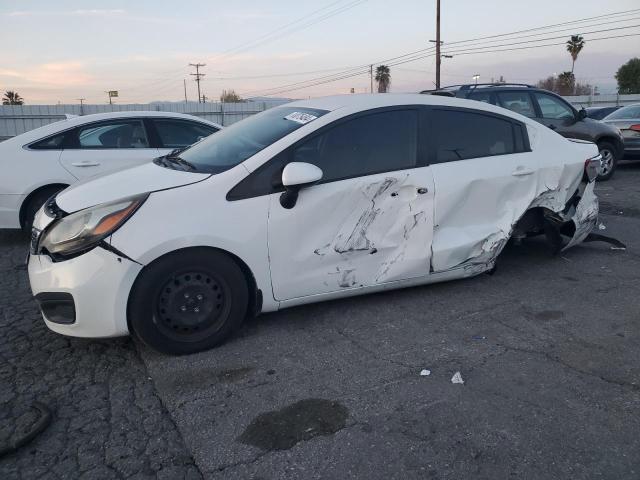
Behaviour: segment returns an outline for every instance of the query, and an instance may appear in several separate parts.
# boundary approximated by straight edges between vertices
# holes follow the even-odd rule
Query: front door
[[[142,119],[116,119],[107,121],[93,123],[82,126],[74,130],[60,157],[60,161],[64,168],[76,178],[80,179],[148,162],[159,155],[158,149],[150,147],[148,136]]]
[[[323,170],[323,177],[320,183],[301,190],[296,205],[288,210],[280,204],[280,193],[270,194],[268,234],[270,264],[274,296],[279,301],[346,289],[363,287],[421,276],[429,275],[433,218],[433,180],[429,166],[420,166],[418,142],[419,109],[403,108],[370,113],[347,119],[325,128],[294,146],[287,158],[291,161],[312,163]]]

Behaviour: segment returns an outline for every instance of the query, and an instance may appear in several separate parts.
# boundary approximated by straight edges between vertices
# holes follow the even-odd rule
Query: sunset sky
[[[17,90],[28,103],[77,103],[77,98],[86,98],[87,103],[105,103],[107,90],[120,90],[119,103],[141,103],[156,100],[184,100],[183,79],[187,79],[188,97],[196,101],[195,84],[188,63],[205,63],[202,90],[208,97],[216,99],[222,89],[232,88],[245,97],[268,94],[296,98],[348,92],[352,88],[361,93],[370,86],[367,73],[294,91],[292,84],[330,75],[432,46],[428,41],[435,38],[435,0],[350,0],[306,2],[288,0],[202,1],[14,1],[0,0],[0,91]],[[640,8],[638,0],[540,0],[533,2],[502,0],[481,3],[476,0],[442,0],[442,25],[443,53],[462,49],[448,43]],[[556,27],[535,38],[568,37],[572,33],[584,33],[588,41],[575,66],[577,79],[597,85],[602,92],[615,92],[614,74],[618,67],[640,51],[640,36],[589,42],[589,38],[640,33],[640,11],[568,27]],[[571,60],[563,45],[485,54],[461,55],[443,59],[443,84],[472,82],[472,76],[479,73],[481,82],[504,76],[509,81],[534,83],[545,76],[571,69]],[[392,91],[403,92],[433,87],[434,57],[430,57],[392,67]],[[495,39],[493,44],[525,41],[533,37]],[[622,27],[632,28],[585,34],[590,32]],[[464,44],[465,49],[478,47],[473,42]],[[562,43],[564,38],[545,43]]]

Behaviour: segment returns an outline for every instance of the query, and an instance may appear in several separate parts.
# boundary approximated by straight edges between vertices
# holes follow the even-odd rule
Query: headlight
[[[82,210],[65,217],[53,224],[51,228],[46,231],[40,243],[40,248],[51,254],[60,254],[67,255],[77,253],[92,247],[119,228],[139,207],[146,199],[148,195],[143,195],[120,200],[115,202],[99,205]]]

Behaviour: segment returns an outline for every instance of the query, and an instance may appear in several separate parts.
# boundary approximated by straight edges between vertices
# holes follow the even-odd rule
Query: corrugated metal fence
[[[122,104],[106,105],[40,105],[0,106],[0,141],[33,129],[65,118],[65,114],[83,115],[115,111],[166,111],[192,114],[226,126],[244,118],[272,107],[286,103],[285,101],[266,101],[262,102],[230,103],[207,103],[203,104],[187,103]],[[563,97],[576,107],[626,105],[640,102],[640,95],[614,95],[576,96]]]
[[[266,101],[264,102],[229,103],[206,103],[202,104],[192,103],[117,104],[111,105],[34,105],[0,106],[0,140],[12,137],[33,129],[64,119],[66,114],[79,115],[85,115],[97,113],[127,111],[165,111],[191,114],[217,123],[225,126],[274,106],[286,103],[282,101]]]

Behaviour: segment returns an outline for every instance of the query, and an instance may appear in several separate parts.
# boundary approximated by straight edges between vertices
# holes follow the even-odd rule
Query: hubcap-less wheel
[[[193,271],[178,275],[165,282],[158,294],[156,305],[157,325],[168,337],[183,341],[197,341],[210,335],[220,328],[228,313],[229,305],[227,292],[228,288],[223,281],[203,272]]]
[[[600,154],[602,158],[601,163],[601,176],[605,176],[609,174],[613,168],[614,159],[613,154],[609,149],[604,148],[600,150]]]

